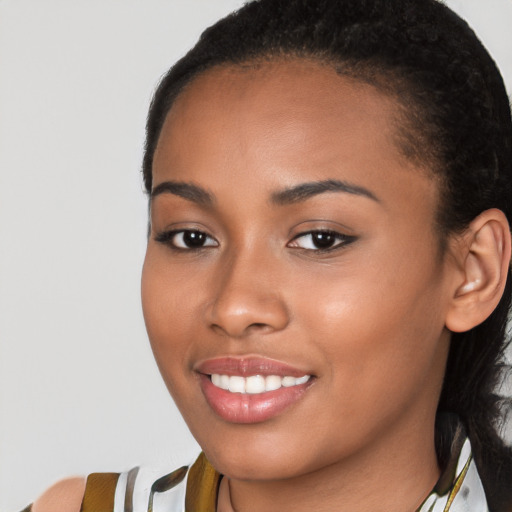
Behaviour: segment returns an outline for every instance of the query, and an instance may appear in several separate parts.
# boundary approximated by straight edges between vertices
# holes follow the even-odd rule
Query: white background
[[[146,110],[155,84],[164,71],[194,43],[203,28],[242,3],[238,0],[0,0],[0,511],[17,511],[35,498],[45,487],[62,476],[100,471],[121,471],[138,464],[175,465],[187,460],[195,446],[163,386],[149,350],[140,309],[139,284],[146,234],[146,199],[142,191],[140,172]],[[502,68],[508,87],[512,91],[512,0],[455,0],[448,2],[471,22]]]

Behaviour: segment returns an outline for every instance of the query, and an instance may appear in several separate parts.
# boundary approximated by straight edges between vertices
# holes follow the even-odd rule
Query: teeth
[[[273,375],[265,377],[265,391],[270,391],[279,389],[281,386],[281,377]]]
[[[245,378],[241,376],[232,376],[217,374],[211,374],[211,381],[215,386],[233,393],[237,393],[258,394],[270,391],[276,390],[282,387],[290,387],[306,383],[312,377],[308,374],[301,377],[297,378],[290,376],[286,376],[282,377],[277,375],[264,376],[256,375]]]
[[[302,377],[296,379],[296,385],[304,384],[305,383],[309,380],[310,376],[308,375],[306,375]]]
[[[282,378],[282,386],[285,387],[290,387],[295,385],[296,384],[296,380],[294,377],[286,376]]]
[[[229,391],[235,393],[245,393],[245,388],[246,386],[244,377],[238,376],[232,376],[230,377],[229,378]]]
[[[225,390],[229,390],[229,385],[230,377],[226,375],[221,375],[220,378],[220,382],[219,387],[220,387]]]
[[[246,379],[245,386],[245,392],[249,394],[256,394],[261,393],[265,391],[265,377],[258,375],[254,375],[256,376],[251,376]]]

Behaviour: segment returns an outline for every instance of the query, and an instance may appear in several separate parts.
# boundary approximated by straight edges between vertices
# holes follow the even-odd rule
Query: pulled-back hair
[[[472,220],[485,210],[495,208],[502,209],[510,223],[512,208],[512,128],[509,100],[500,74],[494,62],[466,22],[437,0],[254,0],[206,30],[195,47],[170,70],[159,85],[149,111],[143,170],[146,191],[151,191],[153,157],[164,121],[177,96],[199,74],[217,65],[241,65],[295,57],[311,59],[333,66],[339,73],[369,83],[395,98],[400,112],[399,145],[405,156],[431,170],[439,179],[442,200],[436,217],[441,245],[450,234],[463,232]],[[488,319],[468,332],[453,333],[436,423],[436,448],[441,467],[446,461],[455,417],[462,421],[469,435],[492,510],[504,510],[504,503],[512,503],[512,459],[509,448],[504,446],[496,431],[506,402],[495,393],[503,376],[506,327],[512,292],[511,273],[509,267],[505,292],[498,306]]]

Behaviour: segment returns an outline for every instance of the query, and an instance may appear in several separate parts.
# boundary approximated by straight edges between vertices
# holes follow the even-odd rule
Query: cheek
[[[374,401],[388,394],[396,396],[419,393],[430,376],[436,376],[436,387],[440,368],[442,372],[446,344],[443,337],[444,332],[442,269],[432,265],[431,259],[423,264],[424,256],[410,254],[407,259],[402,255],[395,255],[401,263],[399,271],[395,272],[384,256],[376,263],[366,265],[360,260],[351,267],[348,263],[338,279],[334,274],[325,279],[319,275],[311,277],[310,283],[303,283],[302,292],[296,291],[295,297],[302,297],[295,302],[299,310],[296,316],[301,323],[301,330],[310,334],[310,343],[317,345],[328,363],[326,367],[329,378],[340,399],[357,402]]]
[[[176,370],[182,367],[182,363],[186,357],[188,346],[184,341],[189,338],[188,333],[190,326],[188,319],[193,318],[192,309],[192,300],[195,296],[185,284],[178,273],[171,270],[156,252],[148,248],[142,273],[141,292],[144,318],[148,335],[155,358],[166,383],[170,385],[168,376],[176,374]]]

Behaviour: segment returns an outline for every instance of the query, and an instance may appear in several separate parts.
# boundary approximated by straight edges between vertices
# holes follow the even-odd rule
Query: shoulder
[[[115,496],[118,485],[119,473],[92,473],[86,478],[79,477],[66,479],[58,482],[44,492],[42,496],[36,500],[29,510],[32,512],[95,512],[98,510],[114,510]]]
[[[86,479],[82,477],[75,477],[62,480],[56,483],[48,489],[36,500],[32,506],[32,512],[80,512],[82,502],[86,485]]]
[[[96,512],[100,510],[116,512],[124,510],[145,510],[149,508],[156,511],[167,511],[188,510],[214,511],[220,475],[213,468],[201,453],[198,458],[189,466],[182,466],[169,472],[169,468],[137,467],[122,473],[92,473],[86,478],[71,478],[63,480],[53,485],[24,512]]]

